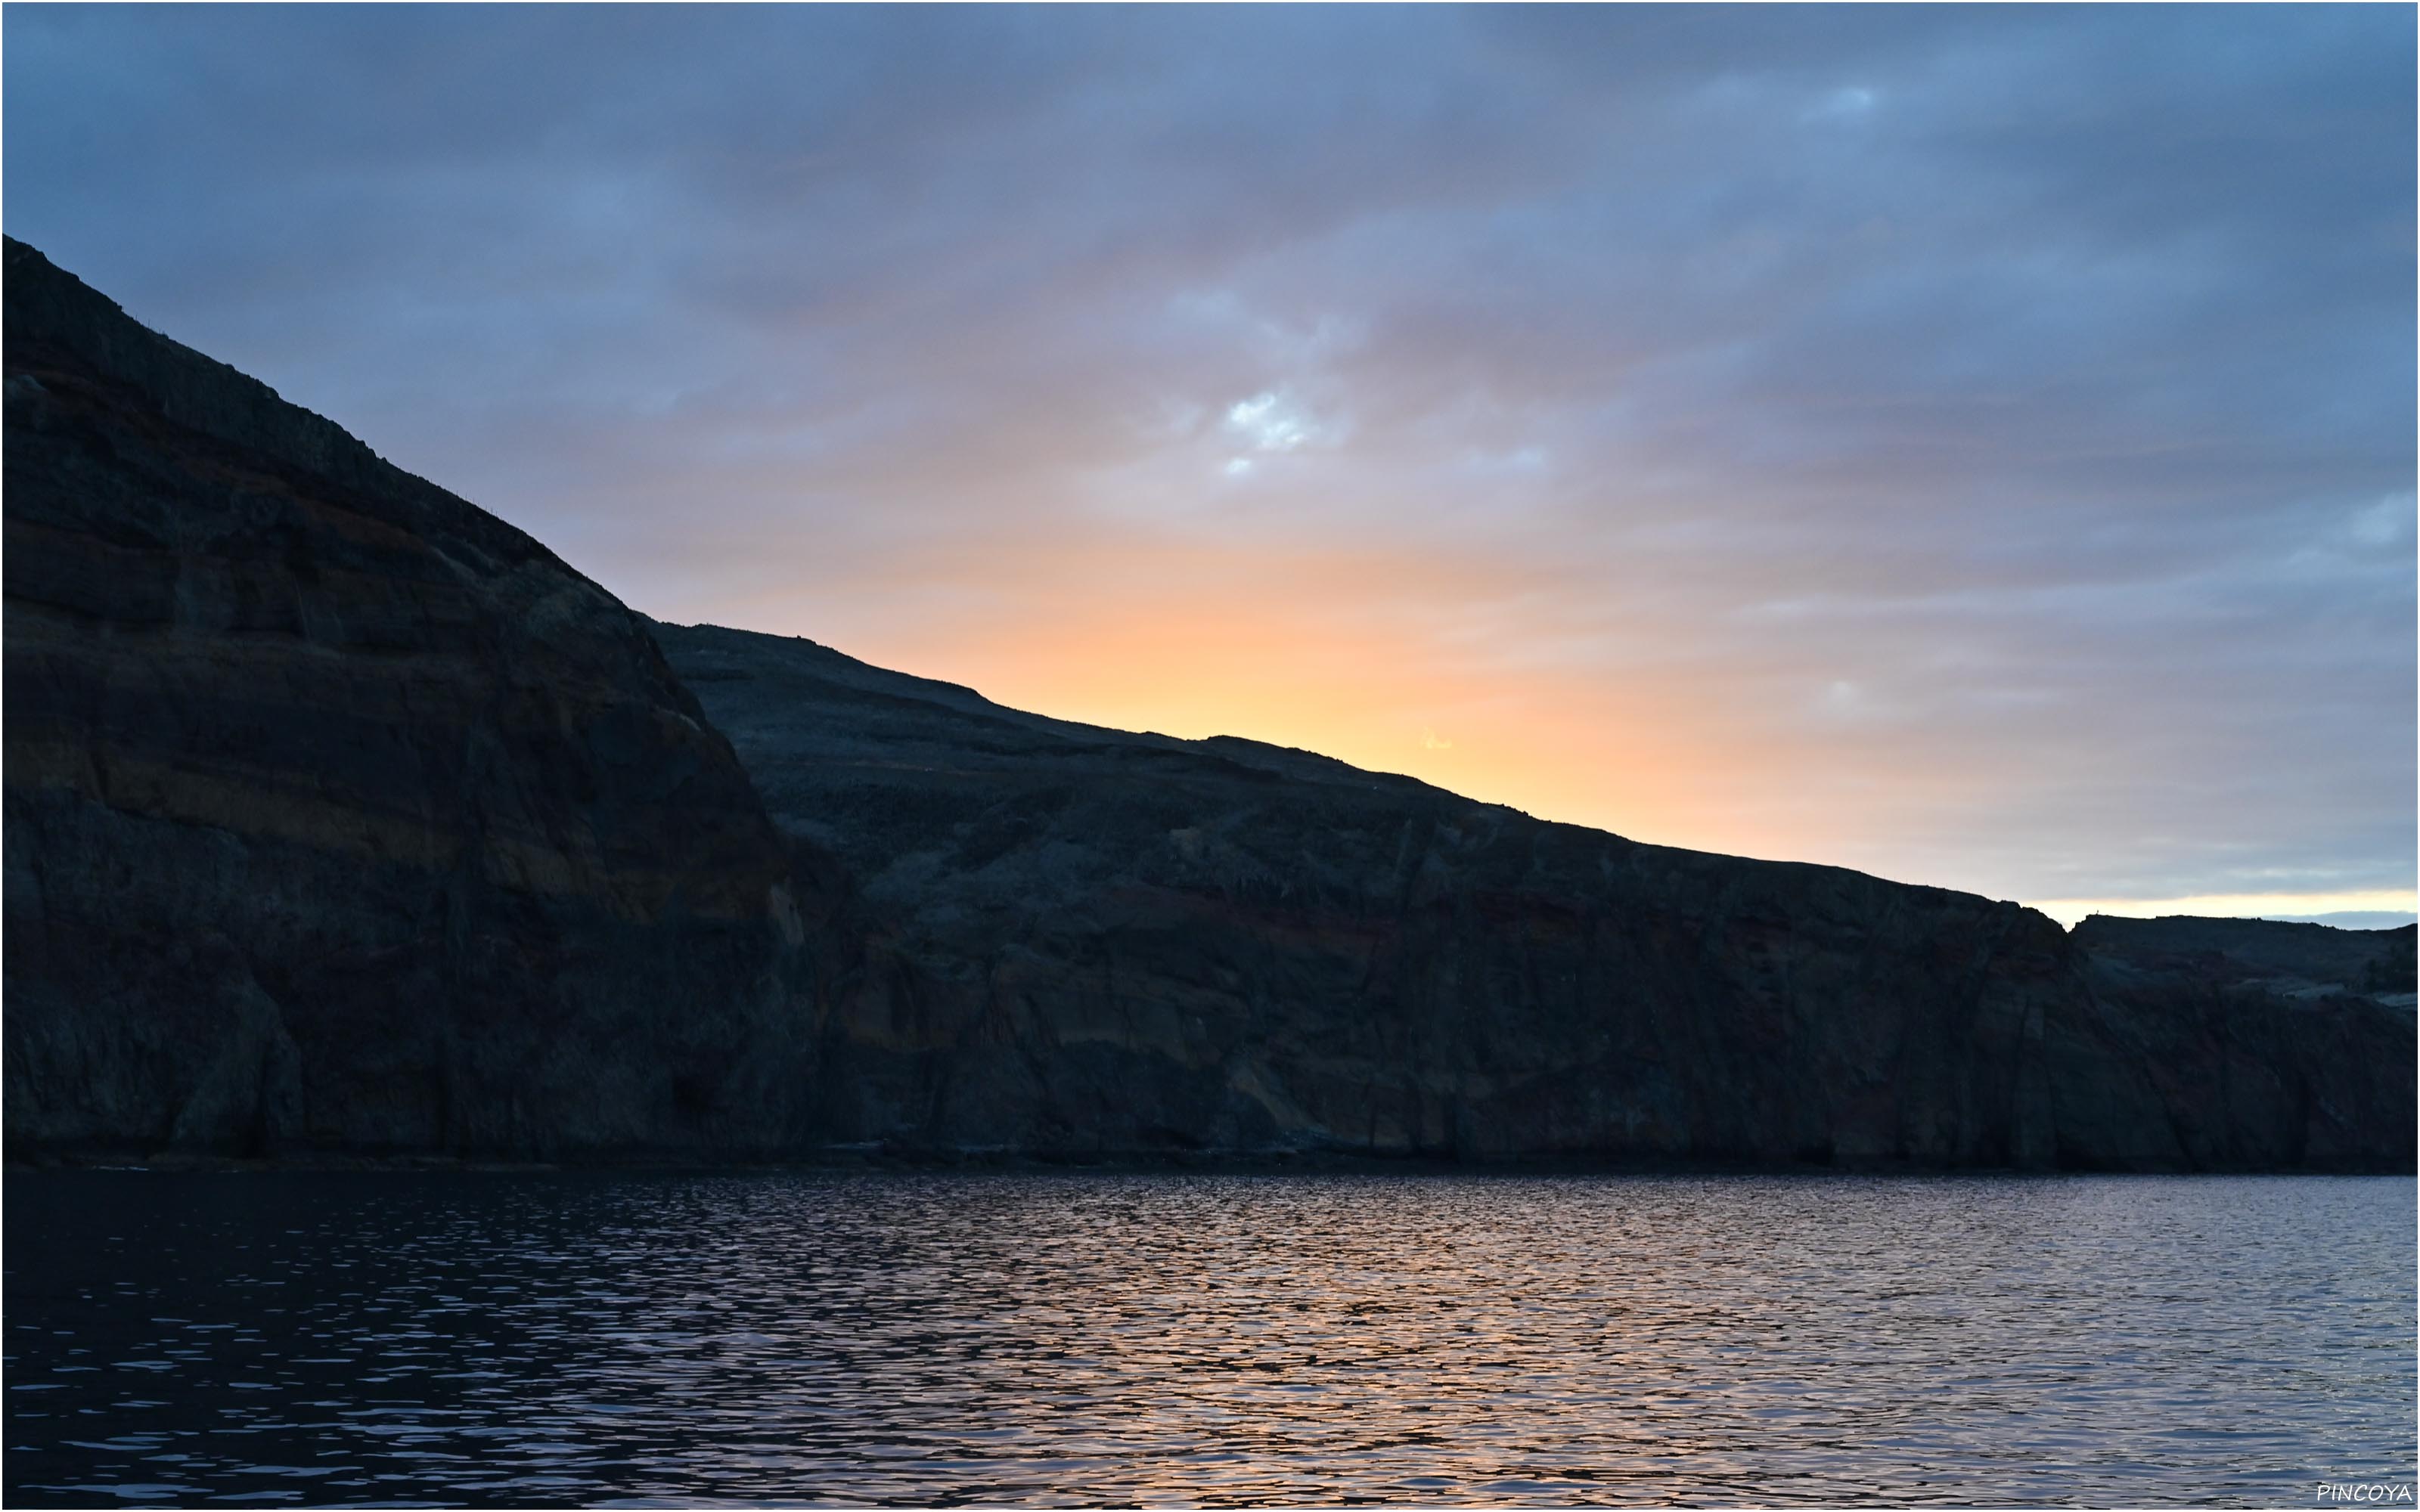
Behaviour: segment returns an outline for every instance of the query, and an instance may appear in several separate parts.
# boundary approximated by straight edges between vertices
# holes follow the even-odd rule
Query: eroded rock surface
[[[881,671],[814,643],[710,627],[659,626],[658,638],[756,779],[778,824],[836,857],[857,880],[866,941],[825,1023],[823,1118],[832,1138],[1043,1149],[1336,1148],[1399,1154],[2126,1168],[2411,1165],[2411,1019],[2368,999],[2212,1017],[2166,967],[2131,984],[2042,916],[2014,905],[1820,867],[1763,863],[1637,844],[1301,753],[1233,739],[1188,742],[1077,726],[994,706],[967,689]]]
[[[240,1153],[328,1150],[521,1154],[760,1150],[794,1142],[803,1083],[793,992],[803,932],[787,854],[737,764],[631,613],[521,532],[387,462],[252,379],[140,327],[100,295],[13,239],[6,249],[6,1118],[9,1152],[188,1149]]]
[[[2327,1169],[2411,1168],[2413,1130],[2413,928],[2353,932],[2313,924],[2191,918],[2135,919],[2095,916],[2079,924],[2072,938],[2087,963],[2089,982],[2116,1038],[2144,1064],[2164,1104],[2174,1109],[2177,1140],[2193,1166],[2305,1166]]]
[[[2201,921],[2095,921],[2072,936],[2018,905],[1854,874],[1637,845],[1290,749],[1097,730],[997,707],[969,690],[877,670],[801,640],[647,625],[531,540],[227,368],[147,331],[13,240],[6,246],[6,1134],[11,1158],[141,1153],[458,1155],[562,1159],[812,1157],[839,1147],[1067,1157],[1306,1150],[1453,1158],[2118,1168],[2412,1168],[2411,930],[2379,944]]]

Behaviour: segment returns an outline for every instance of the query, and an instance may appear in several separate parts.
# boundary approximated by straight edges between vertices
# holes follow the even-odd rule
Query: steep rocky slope
[[[856,876],[866,945],[830,1002],[823,1035],[824,1125],[831,1137],[1058,1149],[1300,1146],[1402,1153],[2163,1168],[2411,1165],[2413,1037],[2411,1012],[2354,994],[2297,1003],[2202,1000],[2194,972],[2103,959],[2029,909],[1825,868],[1757,862],[1630,843],[1310,755],[1235,740],[1190,742],[1068,725],[992,705],[965,688],[887,673],[812,643],[710,627],[658,626],[658,638],[755,778],[777,821]]]
[[[2414,928],[2353,932],[2312,924],[2190,918],[2134,919],[2095,917],[2080,923],[2073,937],[2086,963],[2088,982],[2124,1046],[2138,1057],[2165,1104],[2206,1112],[2176,1122],[2177,1137],[2191,1165],[2411,1168],[2413,1124]]]
[[[1289,749],[1103,731],[999,708],[966,689],[879,671],[803,640],[647,625],[529,539],[225,367],[152,333],[28,248],[6,245],[5,1122],[11,1159],[161,1152],[715,1159],[814,1155],[841,1147],[1073,1156],[1305,1150],[1449,1157],[2168,1168],[2412,1168],[2411,954],[2322,936],[2156,933],[2100,921],[2072,936],[2019,906],[1841,872],[1639,846]]]
[[[30,248],[6,244],[6,1128],[12,1157],[54,1149],[548,1153],[748,1150],[791,1143],[802,1082],[792,1007],[803,933],[784,848],[734,758],[629,611],[518,531],[380,459],[343,432],[238,373],[146,330]]]

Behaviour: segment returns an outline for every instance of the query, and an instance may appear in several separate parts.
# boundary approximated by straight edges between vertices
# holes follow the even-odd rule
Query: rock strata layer
[[[813,643],[718,628],[660,626],[658,639],[748,766],[778,824],[846,868],[866,933],[826,1010],[821,1117],[830,1138],[1057,1150],[1307,1148],[1440,1157],[2097,1168],[2411,1168],[2413,1017],[2381,984],[2411,986],[2410,932],[2317,931],[2347,964],[2337,989],[2293,997],[2237,986],[2229,967],[2138,949],[2128,920],[2096,920],[2073,936],[2021,906],[1817,866],[1760,862],[1633,843],[1299,752],[1229,738],[1191,742],[1071,725],[1000,707],[961,687],[885,672]],[[2304,928],[2205,920],[2218,939]]]
[[[518,531],[411,475],[247,378],[139,327],[101,297],[13,240],[6,246],[6,1132],[10,1157],[359,1154],[575,1160],[813,1158],[841,1149],[1073,1158],[1329,1152],[1456,1159],[1971,1167],[2412,1169],[2412,934],[2096,919],[2072,934],[2018,905],[1854,874],[1644,846],[1266,745],[1103,731],[1003,709],[963,688],[879,671],[807,641],[645,623]]]
[[[793,989],[803,934],[786,852],[733,755],[629,611],[519,531],[412,475],[238,372],[144,329],[34,249],[6,244],[6,1119],[12,1157],[54,1150],[549,1154],[768,1149],[794,1143],[801,1084]]]

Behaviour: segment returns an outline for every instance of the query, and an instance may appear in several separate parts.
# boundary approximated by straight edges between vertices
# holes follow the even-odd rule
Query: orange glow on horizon
[[[1640,840],[1751,855],[1781,855],[1791,837],[1741,810],[1734,795],[1758,781],[1757,764],[1714,724],[1685,681],[1653,665],[1616,681],[1575,665],[1507,666],[1485,640],[1425,606],[1498,602],[1518,609],[1527,583],[1474,564],[1460,575],[1429,559],[1329,552],[1269,561],[1187,548],[1153,555],[1098,553],[1052,562],[1048,584],[1017,604],[980,604],[911,620],[823,594],[812,614],[768,601],[752,627],[807,636],[873,664],[969,686],[1000,704],[1079,722],[1194,739],[1227,734],[1314,751],[1372,771],[1408,775],[1467,797]]]
[[[1893,597],[1810,592],[1786,551],[1746,552],[1710,577],[1702,541],[1656,535],[1574,537],[1563,555],[1543,560],[1495,530],[1482,499],[1462,525],[1355,535],[1263,503],[1120,512],[1113,504],[1050,504],[1013,477],[980,509],[960,499],[939,532],[911,511],[878,536],[799,538],[761,555],[747,592],[706,580],[684,618],[808,638],[876,666],[968,686],[1001,704],[1077,722],[1195,738],[1227,734],[1311,750],[1371,771],[1405,774],[1464,796],[1652,844],[1830,867],[2050,906],[2056,900],[2288,894],[2365,911],[2386,879],[2269,872],[2230,859],[2248,847],[2226,834],[2171,839],[2175,811],[2203,778],[2145,758],[2171,740],[2155,709],[2115,702],[2095,663],[2009,660],[1996,623],[1952,612],[1899,622]]]

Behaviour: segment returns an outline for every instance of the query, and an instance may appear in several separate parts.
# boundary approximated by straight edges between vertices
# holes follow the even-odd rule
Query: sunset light
[[[1013,11],[965,18],[993,42],[939,54],[875,27],[845,69],[768,97],[821,101],[733,137],[659,65],[717,30],[642,11],[581,54],[617,110],[459,82],[495,156],[550,153],[548,173],[445,169],[421,98],[346,101],[389,147],[334,178],[309,170],[314,145],[235,115],[169,130],[59,62],[91,28],[126,30],[107,68],[131,73],[197,55],[306,116],[345,84],[293,72],[238,23],[28,18],[10,32],[14,224],[160,321],[355,424],[381,451],[495,507],[652,615],[795,634],[1063,717],[1295,745],[1635,839],[1850,866],[2014,899],[2413,898],[2412,494],[2409,167],[2403,84],[2327,85],[2330,105],[2272,140],[2246,124],[2297,104],[2379,15],[2212,13],[2172,47],[2148,14],[1920,14],[1869,54],[1860,18],[1804,38],[1779,17],[1731,37],[1722,68],[1625,64],[1615,13],[1404,11],[1376,41],[1341,14],[1305,10],[1216,27],[1178,10],[1127,17],[1112,70],[1065,57],[1049,85],[1004,85],[976,62],[997,46],[1061,47]],[[83,140],[190,210],[191,250],[116,230],[79,173],[46,170],[52,140]],[[648,155],[623,155],[617,112],[655,99],[682,125]],[[1229,55],[1253,58],[1254,126],[1233,140],[1203,126],[1231,109]],[[766,57],[815,14],[761,10],[727,19]],[[561,20],[533,11],[473,23],[543,53]],[[1342,115],[1323,101],[1339,70],[1372,81]],[[2167,83],[2142,98],[2098,84],[2148,68]],[[1164,126],[1139,139],[1092,124],[1122,111]],[[441,250],[473,222],[494,238],[476,257]],[[331,195],[364,208],[329,233]]]
[[[2420,1013],[2420,80],[2412,4],[17,4],[5,5],[5,1091],[7,1505],[1603,1507],[2412,1505]]]

